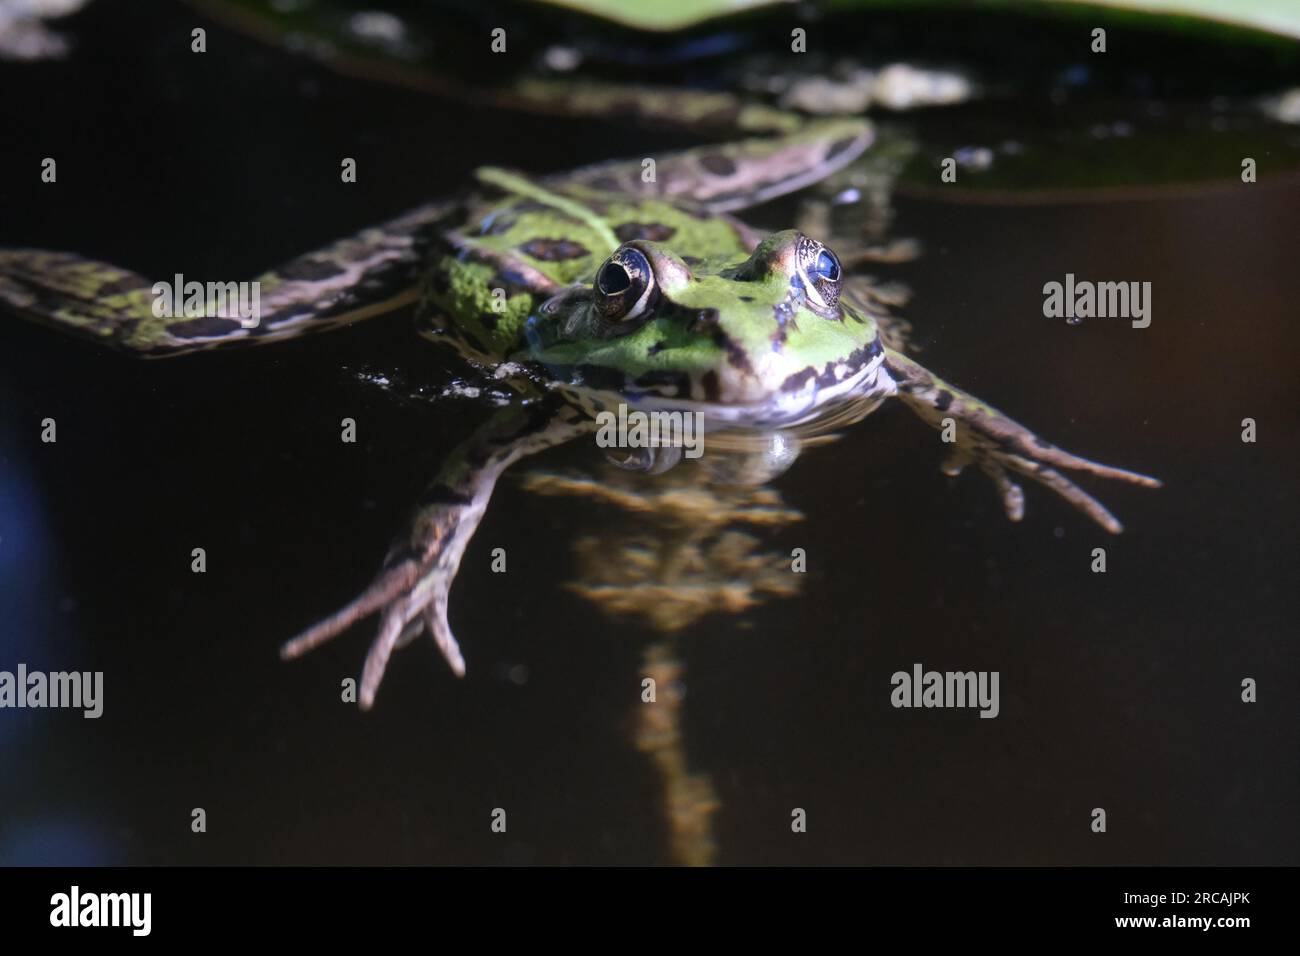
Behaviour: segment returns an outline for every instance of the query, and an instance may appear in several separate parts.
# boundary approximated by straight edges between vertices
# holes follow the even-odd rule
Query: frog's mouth
[[[568,375],[556,376],[557,369],[549,369],[544,385],[596,418],[603,413],[619,413],[621,405],[628,411],[701,414],[706,429],[739,428],[772,429],[828,423],[832,428],[859,419],[896,391],[895,381],[884,369],[882,349],[873,350],[855,367],[843,365],[821,370],[811,368],[761,392],[760,397],[731,401],[710,400],[708,387],[684,374],[663,374],[630,380],[620,372],[588,367],[573,368]]]

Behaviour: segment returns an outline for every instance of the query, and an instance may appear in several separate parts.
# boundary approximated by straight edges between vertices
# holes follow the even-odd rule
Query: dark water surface
[[[801,596],[697,623],[679,637],[689,688],[684,724],[693,768],[713,775],[721,863],[1029,864],[1299,863],[1295,550],[1300,190],[1262,182],[1194,190],[1147,201],[1016,206],[899,198],[896,234],[922,238],[922,259],[874,271],[910,284],[922,362],[1072,451],[1164,478],[1160,492],[1088,482],[1128,527],[1113,539],[1039,487],[1027,487],[1027,518],[1011,525],[983,476],[942,477],[938,438],[900,407],[885,407],[833,445],[807,454],[776,485],[805,520],[770,537],[774,549],[806,548],[810,569]],[[448,363],[395,316],[315,340],[176,362],[134,363],[5,318],[0,339],[0,668],[104,670],[105,716],[94,722],[67,712],[0,711],[0,863],[662,862],[668,853],[658,780],[626,737],[648,626],[610,620],[562,585],[574,576],[569,542],[609,515],[581,502],[527,494],[514,471],[502,481],[454,587],[451,618],[471,671],[457,681],[425,640],[397,655],[372,714],[339,703],[339,680],[358,674],[371,624],[292,666],[277,660],[278,643],[360,590],[442,457],[488,413],[471,401],[415,402],[366,381],[367,372],[412,383],[448,381]],[[4,67],[0,243],[72,250],[156,276],[242,277],[456,187],[485,161],[543,171],[660,147],[660,134],[483,112],[360,82],[214,29],[206,58],[187,53],[191,14],[144,2],[130,15],[96,6],[73,22],[80,50],[65,64]],[[1101,319],[1073,326],[1042,317],[1042,284],[1067,274],[1153,283],[1152,327]],[[919,662],[932,669],[1000,671],[1001,715],[892,709],[889,675]],[[539,466],[580,465],[587,446],[548,453]],[[58,186],[38,183],[39,158],[58,157]],[[340,156],[359,159],[359,183],[338,183]],[[340,418],[358,420],[359,444],[338,441]],[[491,808],[508,809],[508,835],[489,832]],[[508,549],[508,574],[488,572],[493,547]],[[57,445],[39,443],[42,418],[58,420]],[[1091,808],[1107,808],[1108,833],[1089,832]],[[191,548],[207,549],[208,573],[190,574]],[[1242,678],[1259,681],[1259,703],[1240,703]],[[808,810],[808,833],[790,833],[791,808]],[[190,833],[191,808],[207,810],[208,834]],[[1258,420],[1258,443],[1239,440],[1243,417]],[[1096,546],[1107,548],[1108,573],[1088,570]],[[781,229],[788,205],[754,217]]]

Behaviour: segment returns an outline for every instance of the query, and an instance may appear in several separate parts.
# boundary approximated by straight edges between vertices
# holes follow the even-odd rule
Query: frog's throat
[[[617,391],[557,380],[545,383],[544,387],[559,394],[570,404],[580,408],[593,419],[603,412],[617,412],[620,405],[641,412],[701,413],[708,428],[781,428],[817,424],[817,431],[840,427],[859,420],[896,392],[895,380],[886,372],[881,356],[877,355],[860,369],[840,381],[823,385],[812,381],[797,389],[776,391],[762,400],[725,403],[665,395],[651,388],[640,390],[627,388]]]

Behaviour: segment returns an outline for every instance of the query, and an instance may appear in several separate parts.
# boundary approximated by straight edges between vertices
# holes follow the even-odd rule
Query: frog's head
[[[820,406],[847,394],[877,370],[883,354],[875,321],[840,298],[844,272],[836,255],[819,242],[791,229],[766,238],[742,262],[687,263],[664,244],[639,239],[624,243],[598,268],[590,283],[571,287],[544,303],[526,325],[527,360],[542,367],[550,381],[573,393],[596,395],[644,408],[701,408],[724,420],[776,424],[802,419]]]

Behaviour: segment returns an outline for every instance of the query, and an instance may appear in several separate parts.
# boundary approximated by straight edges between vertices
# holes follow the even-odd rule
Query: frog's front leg
[[[1028,476],[1052,490],[1113,534],[1123,531],[1121,524],[1105,507],[1062,474],[1060,469],[1078,471],[1153,488],[1162,486],[1159,480],[1137,473],[1096,463],[1056,448],[999,411],[947,383],[902,354],[886,348],[885,369],[895,381],[899,397],[922,418],[941,430],[951,426],[955,431],[955,450],[945,465],[945,472],[956,476],[967,464],[976,463],[997,485],[1008,517],[1015,522],[1023,516],[1023,492],[1008,472]]]
[[[348,605],[286,643],[280,653],[284,659],[297,658],[347,629],[355,622],[379,611],[381,618],[379,631],[371,646],[363,670],[359,699],[362,710],[371,708],[393,649],[427,630],[458,677],[464,675],[465,665],[447,619],[448,595],[465,550],[486,509],[497,479],[515,460],[565,442],[595,428],[592,420],[576,409],[548,400],[525,406],[511,406],[498,412],[454,453],[425,492],[411,520],[409,531],[395,542],[374,582]]]

